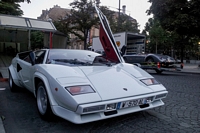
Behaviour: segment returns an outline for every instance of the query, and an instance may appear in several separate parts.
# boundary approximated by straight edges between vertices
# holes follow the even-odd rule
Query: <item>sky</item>
[[[146,1],[149,1],[147,0],[100,0],[100,5],[107,6],[111,10],[118,11],[119,5],[119,1],[120,3],[120,7],[122,10],[122,6],[125,5],[126,7],[126,14],[129,15],[135,19],[136,19],[140,26],[139,27],[141,33],[146,23],[151,16],[149,16],[146,14],[146,10],[148,10],[150,6],[150,3]],[[70,3],[74,1],[75,0],[31,0],[31,3],[29,4],[25,2],[24,3],[20,3],[21,9],[24,13],[23,17],[31,18],[35,18],[35,19],[41,15],[42,14],[42,10],[53,8],[54,5],[58,5],[62,8],[72,9],[71,8],[69,5]]]

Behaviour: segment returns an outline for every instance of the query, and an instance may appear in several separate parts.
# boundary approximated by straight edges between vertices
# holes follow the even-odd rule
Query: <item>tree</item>
[[[43,48],[44,46],[44,33],[43,35],[42,31],[35,31],[31,32],[31,41],[32,45],[31,43],[31,49],[39,48]]]
[[[198,4],[199,6],[200,2],[199,0],[149,0],[150,4],[151,2],[152,4],[150,8],[147,12],[149,14],[153,14],[155,19],[158,19],[161,25],[165,30],[171,32],[176,33],[178,34],[180,39],[179,44],[181,44],[181,60],[183,63],[183,53],[185,46],[185,45],[189,44],[190,37],[191,38],[195,36],[200,36],[199,29],[200,31],[200,23],[198,23],[200,20],[199,15],[200,17],[200,10]]]
[[[72,6],[71,12],[68,16],[67,21],[72,24],[70,32],[74,34],[79,38],[84,41],[84,49],[87,49],[87,40],[89,31],[91,28],[93,26],[97,24],[98,20],[94,15],[95,11],[95,9],[91,0],[89,3],[87,0],[77,0],[71,3],[70,2],[70,6]],[[83,34],[81,34],[77,31],[79,31]]]
[[[70,33],[74,34],[77,38],[83,41],[84,41],[84,49],[87,49],[87,44],[88,34],[91,28],[94,27],[99,28],[99,19],[97,16],[96,11],[92,2],[93,1],[83,0],[77,0],[69,4],[72,6],[71,12],[66,14],[66,17],[64,18],[60,18],[59,21],[55,22],[54,23],[58,30],[68,35],[68,38]],[[133,23],[132,24],[132,19],[130,22],[130,16],[124,15],[121,18],[123,23],[120,30],[119,29],[117,25],[117,17],[113,14],[115,14],[115,12],[110,10],[106,7],[105,6],[101,6],[100,8],[101,10],[107,18],[109,22],[109,24],[113,32],[126,31],[132,31],[139,32],[137,24]]]
[[[71,11],[70,13],[66,13],[66,17],[60,17],[58,21],[55,21],[53,22],[56,28],[60,31],[68,36],[68,41],[70,40],[70,36],[69,36],[71,33],[77,36],[78,37],[74,39],[76,40],[78,38],[84,41],[84,49],[87,49],[87,43],[88,33],[89,31],[93,26],[97,28],[99,27],[99,20],[97,17],[97,15],[93,5],[90,5],[93,3],[88,3],[87,1],[81,2],[83,1],[77,2],[77,0],[74,4],[70,3],[74,6],[75,6]],[[111,25],[115,25],[115,21],[113,21],[113,16],[114,12],[109,10],[108,9],[108,8],[104,6],[100,6],[101,10],[107,17],[111,23]],[[89,7],[88,9],[86,8],[81,9],[83,8],[81,7]],[[85,33],[86,31],[87,33]]]
[[[129,16],[125,14],[121,14],[119,19],[113,16],[112,18],[108,18],[110,25],[111,28],[114,33],[119,32],[129,31],[130,32],[139,33],[138,24],[134,19]],[[114,23],[113,22],[112,24],[113,20],[115,20]],[[120,22],[118,25],[118,21],[120,21]],[[106,13],[105,15],[107,16]],[[114,12],[113,13],[114,15]]]
[[[120,20],[121,24],[120,31],[119,32],[129,31],[130,32],[139,33],[140,30],[138,28],[138,23],[135,23],[135,20],[129,16],[125,14],[121,15],[120,14],[120,18],[121,22]]]
[[[10,15],[21,16],[23,15],[23,11],[20,9],[20,5],[17,3],[24,2],[26,1],[24,0],[1,0],[0,3],[0,14],[5,14]],[[26,0],[27,3],[30,3],[30,0]]]
[[[31,1],[29,0],[2,0],[0,1],[9,2],[18,2],[16,3],[24,2],[31,3]]]
[[[166,54],[167,51],[172,51],[170,50],[174,49],[174,45],[177,39],[177,34],[173,33],[175,32],[170,32],[163,29],[159,21],[153,18],[150,18],[146,24],[144,32],[144,34],[147,34],[148,46],[149,50],[156,53],[159,52],[156,50],[158,50],[164,54]],[[169,54],[168,52],[167,54]]]
[[[199,0],[155,0],[149,0],[152,4],[150,8],[147,12],[149,13],[147,14],[154,14],[154,17],[159,20],[163,28],[168,30],[169,31],[175,31],[180,35],[187,35],[189,36],[200,35],[199,31],[200,29],[200,24],[198,23],[200,20],[199,16],[200,14],[200,10],[198,4],[199,6],[200,2]]]
[[[65,21],[67,20],[61,17],[57,20],[59,21],[53,21],[53,23],[57,30],[63,33],[67,36],[67,41],[68,43],[70,39],[71,27],[70,25],[72,24],[68,23],[68,21]]]
[[[118,22],[117,24],[117,18],[115,16],[115,12],[111,10],[107,9],[109,8],[105,6],[100,6],[100,10],[101,10],[108,20],[110,28],[111,28],[112,32],[117,32],[118,27],[117,29]]]

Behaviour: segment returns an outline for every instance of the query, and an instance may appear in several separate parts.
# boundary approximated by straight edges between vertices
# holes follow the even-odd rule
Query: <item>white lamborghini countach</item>
[[[106,18],[102,12],[96,7],[95,7],[101,23],[100,26],[100,39],[106,55],[102,55],[91,51],[83,50],[55,49],[43,49],[35,51],[30,51],[18,53],[9,67],[9,83],[11,91],[15,91],[19,87],[25,88],[32,92],[36,98],[37,108],[40,115],[43,119],[48,119],[55,115],[74,123],[78,124],[90,122],[109,118],[145,110],[157,107],[164,105],[162,99],[167,97],[168,92],[165,87],[149,74],[140,68],[134,65],[125,63],[117,47],[112,33],[109,26]]]

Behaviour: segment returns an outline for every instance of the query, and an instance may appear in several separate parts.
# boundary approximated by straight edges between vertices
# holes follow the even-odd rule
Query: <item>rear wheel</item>
[[[11,74],[9,70],[9,83],[10,89],[13,93],[14,92],[16,91],[18,87],[14,82]]]
[[[146,61],[149,63],[154,63],[154,59],[150,57],[149,58],[148,57]]]
[[[48,97],[45,86],[43,83],[44,82],[40,82],[37,87],[36,97],[37,101],[37,108],[40,115],[42,119],[47,120],[51,120],[51,119],[53,115],[50,105]]]
[[[157,74],[160,74],[164,71],[160,70],[156,70],[158,69],[155,70]]]

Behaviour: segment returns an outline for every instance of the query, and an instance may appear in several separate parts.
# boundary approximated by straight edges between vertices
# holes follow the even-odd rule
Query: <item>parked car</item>
[[[175,64],[180,64],[180,60],[175,60],[174,58],[167,55],[157,54],[135,54],[131,55],[124,55],[123,57],[125,61],[125,62],[129,63],[134,64],[144,69],[153,69],[158,73],[162,73],[164,71],[180,71],[180,67],[177,67],[179,66]]]
[[[40,115],[43,119],[53,118],[50,116],[55,115],[74,123],[78,124],[90,122],[109,118],[149,109],[164,105],[162,99],[167,96],[168,92],[162,84],[149,74],[140,68],[131,64],[125,63],[115,46],[113,39],[112,33],[107,22],[106,18],[98,8],[96,7],[97,12],[101,21],[100,30],[100,39],[105,50],[106,56],[96,53],[92,51],[84,50],[54,49],[43,49],[35,51],[30,51],[19,53],[16,56],[9,67],[9,84],[12,91],[16,91],[16,86],[23,87],[32,92],[36,98],[37,108]]]
[[[167,65],[171,65],[177,63],[178,63],[174,58],[167,55],[157,54],[135,54],[131,55],[125,55],[123,56],[126,61],[132,63],[140,63],[149,62],[153,62],[157,63],[158,62],[163,63]]]

